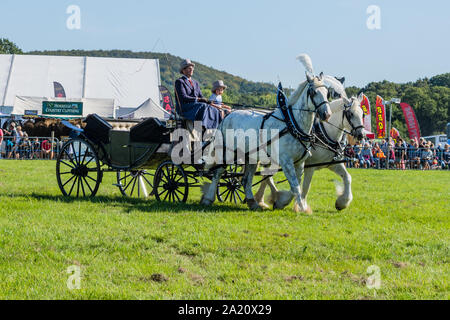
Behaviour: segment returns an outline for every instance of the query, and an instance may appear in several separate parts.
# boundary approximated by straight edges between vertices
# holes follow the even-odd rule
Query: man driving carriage
[[[212,102],[203,97],[199,83],[192,78],[195,66],[195,64],[188,59],[182,61],[180,68],[180,73],[184,75],[175,82],[175,90],[177,109],[185,119],[193,121],[202,121],[202,126],[206,129],[216,129],[222,120],[222,116],[221,107],[212,103]]]

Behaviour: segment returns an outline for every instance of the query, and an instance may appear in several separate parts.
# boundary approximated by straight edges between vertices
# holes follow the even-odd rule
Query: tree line
[[[436,76],[402,84],[393,83],[388,81],[372,82],[362,88],[352,86],[346,89],[349,96],[356,95],[360,92],[364,92],[370,100],[373,113],[375,105],[376,95],[380,95],[386,100],[396,97],[412,106],[420,124],[422,136],[444,133],[446,124],[450,121],[450,72]],[[276,106],[276,86],[270,83],[252,82],[194,61],[196,65],[195,77],[199,82],[205,95],[209,95],[213,82],[220,79],[226,83],[228,88],[224,95],[224,101],[231,103],[268,107]],[[56,51],[32,51],[24,54],[74,56],[111,57],[120,58],[159,59],[160,65],[161,82],[173,93],[174,87],[174,81],[180,76],[178,68],[183,58],[166,53],[136,52],[124,50],[95,50],[91,51],[83,50],[58,50]],[[402,111],[399,106],[394,106],[392,116],[393,126],[398,129],[403,137],[407,137],[407,129]],[[23,53],[15,44],[6,39],[0,39],[0,53],[13,53],[18,54]],[[375,118],[372,114],[372,123],[375,124]]]

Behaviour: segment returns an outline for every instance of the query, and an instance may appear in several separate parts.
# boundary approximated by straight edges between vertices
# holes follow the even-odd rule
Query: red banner
[[[400,105],[403,111],[408,129],[410,139],[415,139],[416,137],[418,140],[421,136],[419,124],[415,115],[413,108],[409,105],[405,103],[400,103]]]
[[[384,138],[386,135],[386,127],[385,114],[385,110],[384,101],[382,97],[378,96],[376,98],[376,137],[379,139]]]
[[[364,127],[367,132],[372,132],[371,121],[371,112],[369,99],[364,95],[361,103],[361,107],[363,111],[365,116],[364,119]]]

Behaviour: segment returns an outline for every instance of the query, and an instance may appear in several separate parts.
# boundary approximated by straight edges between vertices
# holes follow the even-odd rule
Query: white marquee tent
[[[37,100],[41,97],[54,97],[54,91],[53,82],[59,82],[63,87],[67,97],[67,101],[90,101],[94,99],[96,103],[87,103],[87,113],[97,113],[100,109],[94,108],[103,102],[107,103],[98,108],[111,108],[110,100],[114,101],[113,111],[106,112],[114,116],[118,108],[135,108],[150,99],[159,102],[160,97],[159,88],[160,83],[159,60],[155,59],[131,59],[55,56],[17,55],[0,55],[0,106],[7,107],[14,107],[11,114],[23,114],[23,101],[19,101],[24,98]],[[17,110],[15,104],[19,99]]]

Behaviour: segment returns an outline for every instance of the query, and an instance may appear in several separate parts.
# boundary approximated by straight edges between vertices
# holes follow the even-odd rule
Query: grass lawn
[[[320,171],[314,178],[309,202],[315,213],[311,216],[293,213],[291,204],[288,209],[277,211],[251,212],[244,205],[218,204],[210,208],[199,206],[200,190],[191,190],[188,204],[157,203],[152,197],[149,201],[123,198],[114,184],[115,174],[106,173],[96,199],[63,198],[57,186],[54,161],[0,161],[0,299],[450,299],[449,241],[450,237],[450,172],[408,172],[361,170],[352,170],[354,200],[350,208],[339,213],[334,209],[336,176],[328,171]],[[81,267],[81,290],[69,290],[67,284],[70,275],[66,270],[73,265]],[[366,271],[372,265],[380,269],[381,286],[378,290],[366,288],[366,279],[372,275]]]

